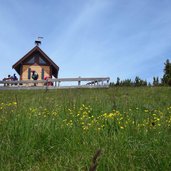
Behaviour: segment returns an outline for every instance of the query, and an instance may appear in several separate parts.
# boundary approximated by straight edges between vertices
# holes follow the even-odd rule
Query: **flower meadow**
[[[170,158],[171,154],[171,88],[167,87],[147,87],[129,88],[123,87],[121,88],[97,89],[79,89],[57,90],[45,91],[41,90],[33,91],[0,91],[0,98],[0,170],[27,170],[31,171],[48,170],[89,170],[92,164],[92,159],[97,150],[101,150],[97,163],[97,170],[171,170],[171,162]]]

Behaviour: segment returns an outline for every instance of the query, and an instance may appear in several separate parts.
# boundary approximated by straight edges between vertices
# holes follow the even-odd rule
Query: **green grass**
[[[171,88],[167,87],[126,88],[95,89],[51,90],[53,91],[0,91],[0,170],[4,171],[9,170],[15,171],[26,170],[32,171],[67,170],[88,170],[93,156],[98,149],[102,150],[98,163],[97,170],[125,171],[134,170],[157,170],[166,171],[171,169]]]

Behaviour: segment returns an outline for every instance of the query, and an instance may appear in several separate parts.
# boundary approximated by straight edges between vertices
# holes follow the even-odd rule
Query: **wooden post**
[[[79,79],[78,84],[79,87],[81,85],[81,81]],[[79,78],[81,78],[80,75]]]
[[[81,81],[78,81],[78,86],[80,86],[81,85]]]
[[[60,87],[60,81],[58,81],[58,87]]]

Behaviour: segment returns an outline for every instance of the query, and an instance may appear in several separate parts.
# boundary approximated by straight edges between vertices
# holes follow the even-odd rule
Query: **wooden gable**
[[[30,65],[45,66],[50,66],[51,70],[51,76],[54,76],[56,79],[58,76],[59,67],[44,53],[38,46],[36,46],[31,50],[24,56],[11,67],[14,68],[19,75],[22,75],[23,69],[22,71],[22,67],[25,65],[29,65],[28,66]]]

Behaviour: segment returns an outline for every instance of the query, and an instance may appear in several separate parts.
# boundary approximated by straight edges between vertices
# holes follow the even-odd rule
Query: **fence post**
[[[81,81],[79,79],[78,84],[79,87],[81,85]]]
[[[58,87],[60,87],[60,81],[58,81]]]
[[[81,80],[78,80],[78,86],[82,85],[81,84]],[[82,78],[80,76],[77,78]]]

